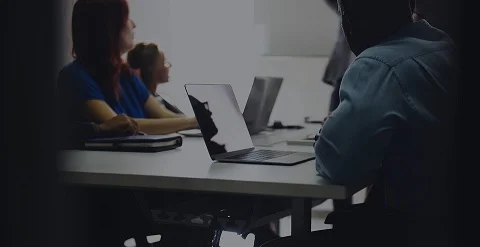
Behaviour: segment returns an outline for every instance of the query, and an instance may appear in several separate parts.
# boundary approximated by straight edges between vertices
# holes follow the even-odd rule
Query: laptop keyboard
[[[255,150],[249,153],[237,155],[230,157],[227,158],[230,159],[241,160],[250,161],[262,161],[276,158],[289,155],[295,153],[293,152],[285,151],[265,150]]]
[[[286,141],[286,136],[279,133],[274,134],[270,133],[266,134],[261,133],[261,134],[254,135],[252,136],[252,140],[255,146],[269,146]]]

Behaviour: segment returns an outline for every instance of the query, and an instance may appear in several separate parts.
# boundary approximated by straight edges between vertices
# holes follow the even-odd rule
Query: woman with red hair
[[[197,127],[196,119],[169,114],[151,95],[149,91],[121,58],[122,54],[133,48],[135,23],[129,19],[129,8],[126,0],[77,0],[73,8],[72,25],[73,53],[75,60],[62,69],[59,74],[57,86],[63,112],[68,115],[64,117],[70,122],[93,122],[99,124],[104,123],[118,115],[126,115],[133,118],[135,132],[139,130],[148,134],[165,134]],[[87,246],[122,246],[124,241],[131,237],[136,237],[138,247],[146,241],[145,236],[152,233],[150,220],[140,209],[136,200],[136,195],[130,191],[105,188],[88,188],[79,190],[85,191],[86,199],[82,201],[89,217],[84,217],[85,223],[89,228],[89,239],[94,240]],[[186,241],[194,241],[198,239],[183,236],[184,232],[177,227],[167,226],[162,233],[163,245],[169,238],[175,241],[182,238]],[[167,194],[157,192],[154,196],[162,203],[163,198],[169,198]],[[119,129],[118,132],[125,132],[130,125],[125,125],[127,129]],[[178,246],[187,246],[178,240]]]
[[[78,0],[74,6],[72,20],[73,54],[76,60],[63,68],[58,77],[58,86],[60,94],[69,110],[69,120],[101,123],[121,114],[125,114],[133,118],[138,124],[139,131],[149,134],[166,134],[188,129],[197,128],[197,122],[195,118],[180,117],[167,111],[165,107],[159,104],[140,80],[120,57],[134,46],[134,33],[135,23],[129,19],[129,10],[127,0]]]

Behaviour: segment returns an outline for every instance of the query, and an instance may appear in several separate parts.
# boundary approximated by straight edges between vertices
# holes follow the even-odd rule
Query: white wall
[[[170,87],[189,83],[227,83],[232,84],[242,110],[253,82],[255,61],[254,34],[254,0],[248,0],[171,0],[171,15],[173,51],[169,59],[173,63]]]
[[[327,115],[330,96],[333,88],[321,81],[328,59],[327,57],[289,57],[276,56],[272,57],[262,57],[259,61],[255,69],[255,75],[274,75],[283,77],[284,81],[270,119],[271,121],[278,120],[288,124],[303,124],[304,117],[309,116],[315,119],[322,119]]]
[[[130,17],[137,25],[135,32],[135,36],[136,42],[154,42],[165,52],[167,57],[172,53],[172,38],[171,7],[170,0],[129,0]]]
[[[255,24],[264,32],[261,36],[265,39],[263,54],[267,55],[282,56],[328,56],[330,53],[336,38],[339,25],[339,19],[336,13],[330,8],[326,4],[324,0],[255,0]]]

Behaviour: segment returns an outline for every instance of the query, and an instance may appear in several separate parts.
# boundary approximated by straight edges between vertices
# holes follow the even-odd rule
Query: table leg
[[[292,201],[292,206],[291,229],[291,236],[300,236],[305,235],[311,232],[311,228],[312,206],[312,198],[293,198]]]
[[[148,247],[152,245],[148,243],[146,236],[136,236],[134,237],[135,243],[135,247]]]
[[[348,198],[343,200],[333,200],[333,204],[334,210],[341,210],[345,209],[349,207],[353,204],[353,198],[351,197]]]
[[[342,200],[333,200],[333,204],[334,210],[335,211],[339,210],[338,211],[346,209],[352,205],[353,203],[353,197],[349,197],[349,198]],[[335,228],[335,224],[331,227]]]

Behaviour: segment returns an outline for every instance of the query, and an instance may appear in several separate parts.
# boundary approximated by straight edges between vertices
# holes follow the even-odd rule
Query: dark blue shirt
[[[74,61],[66,66],[59,72],[58,83],[59,92],[63,101],[62,104],[69,104],[70,112],[70,116],[72,120],[81,121],[91,121],[91,119],[85,119],[80,112],[84,103],[89,100],[100,100],[104,101],[118,114],[125,114],[133,118],[148,118],[147,114],[144,109],[145,104],[150,94],[145,86],[136,75],[128,76],[124,76],[120,77],[120,93],[118,99],[107,97],[97,83],[86,71],[78,61]]]
[[[433,27],[423,20],[413,23],[382,43],[366,50],[358,56],[345,73],[340,89],[340,104],[326,122],[315,145],[317,171],[320,176],[330,179],[335,183],[362,187],[372,183],[382,174],[385,185],[385,204],[399,210],[420,213],[445,213],[445,195],[449,185],[447,167],[452,154],[448,135],[454,131],[452,123],[456,98],[456,58],[454,45],[448,35]]]

